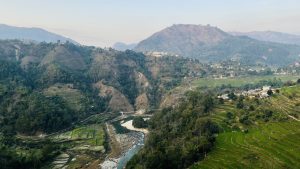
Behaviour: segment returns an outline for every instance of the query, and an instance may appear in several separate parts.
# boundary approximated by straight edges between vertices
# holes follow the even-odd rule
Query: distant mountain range
[[[280,43],[289,44],[293,44],[300,45],[300,36],[298,35],[296,35],[285,33],[270,31],[255,31],[253,32],[228,32],[232,35],[237,36],[247,36],[251,38],[263,41],[273,42]]]
[[[19,27],[11,26],[3,24],[0,24],[0,39],[16,39],[25,41],[42,42],[51,42],[55,43],[55,42],[59,41],[63,43],[67,42],[67,41],[72,43],[75,44],[80,44],[73,40],[57,34],[49,32],[43,29],[39,28],[31,28]]]
[[[252,64],[282,65],[290,64],[300,59],[300,46],[270,42],[262,41],[247,37],[248,36],[234,36],[221,30],[221,29],[207,25],[206,26],[200,25],[190,25],[178,24],[164,29],[154,34],[148,38],[140,42],[135,48],[136,51],[149,52],[155,51],[162,52],[166,52],[172,54],[177,54],[185,57],[196,58],[203,62],[216,62],[226,60],[236,60],[243,63]]]
[[[128,44],[121,42],[116,42],[113,46],[113,48],[120,51],[131,50],[135,48],[137,44],[135,43]]]

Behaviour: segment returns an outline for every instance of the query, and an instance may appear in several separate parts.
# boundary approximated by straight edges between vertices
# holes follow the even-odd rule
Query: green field
[[[212,152],[210,152],[206,158],[191,168],[205,168],[209,169],[220,168],[231,168],[235,169],[240,168],[264,168],[268,169],[273,168],[300,168],[300,146],[299,142],[300,138],[300,122],[292,121],[291,122],[271,123],[258,125],[251,128],[247,134],[239,131],[235,132],[225,132],[220,134],[217,138],[216,145]]]
[[[206,168],[208,169],[231,168],[235,169],[240,168],[254,168],[252,169],[261,168],[300,168],[300,123],[299,119],[300,113],[300,85],[290,87],[285,87],[281,89],[279,94],[276,94],[269,98],[260,100],[260,104],[256,106],[254,111],[248,111],[237,109],[234,102],[226,102],[216,108],[211,116],[212,120],[218,123],[221,127],[221,131],[217,137],[216,144],[211,152],[208,153],[205,159],[192,166],[191,168]],[[239,119],[245,114],[247,114],[252,122],[249,126],[239,122]],[[268,118],[267,122],[263,119],[257,117],[262,117],[264,109],[272,110],[273,112],[272,116]],[[225,123],[229,121],[226,116],[227,112],[232,112],[236,118],[231,119],[230,123]],[[255,101],[246,99],[244,104],[249,105]],[[291,117],[292,115],[295,119]]]
[[[285,75],[271,75],[269,76],[253,76],[243,77],[231,78],[223,79],[205,78],[199,79],[193,82],[193,84],[199,87],[215,87],[223,85],[230,85],[234,87],[239,87],[248,84],[255,84],[263,80],[273,80],[274,78],[279,79],[284,82],[289,81],[295,81],[300,78],[299,76]]]
[[[74,141],[78,143],[76,144],[83,145],[88,145],[92,147],[99,146],[103,146],[105,139],[105,133],[102,125],[99,125],[95,124],[93,125],[92,125],[81,127],[76,128],[71,131],[65,132],[52,137],[52,139],[59,141],[60,140],[65,140]]]

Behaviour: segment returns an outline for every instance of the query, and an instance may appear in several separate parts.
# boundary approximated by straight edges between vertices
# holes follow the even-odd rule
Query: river
[[[144,143],[144,134],[141,132],[137,132],[142,136],[139,136],[139,139],[137,143],[136,142],[132,148],[131,148],[121,157],[120,158],[117,165],[117,169],[123,169],[126,165],[129,160],[143,147]]]
[[[145,133],[149,133],[147,129],[138,129],[133,127],[132,124],[132,120],[126,122],[121,124],[124,127],[130,130],[131,131],[129,134],[125,134],[128,136],[134,139],[132,140],[136,140],[132,142],[132,146],[118,157],[114,158],[107,158],[101,165],[102,169],[121,169],[125,168],[126,165],[129,160],[136,154],[137,154],[140,149],[144,146],[145,134]],[[120,144],[124,144],[124,142],[120,142]]]

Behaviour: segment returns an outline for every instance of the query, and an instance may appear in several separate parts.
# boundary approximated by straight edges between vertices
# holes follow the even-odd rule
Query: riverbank
[[[118,134],[113,126],[113,125],[106,123],[106,128],[110,142],[110,146],[111,150],[110,154],[107,156],[105,160],[100,166],[103,169],[123,169],[126,164],[137,151],[142,147],[144,140],[144,135],[142,132],[138,132],[134,130],[128,129],[132,131],[131,132],[122,134]]]
[[[150,132],[146,129],[142,128],[135,128],[132,123],[133,123],[133,120],[128,120],[130,121],[127,121],[121,124],[121,126],[122,126],[130,130],[135,131],[141,132],[145,134],[148,134]]]

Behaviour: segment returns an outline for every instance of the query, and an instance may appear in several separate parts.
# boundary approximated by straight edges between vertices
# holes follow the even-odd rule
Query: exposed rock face
[[[146,91],[149,86],[150,88],[150,84],[148,80],[145,76],[145,75],[140,72],[135,72],[135,79],[137,87],[139,91],[139,93],[147,92]]]
[[[168,93],[163,96],[160,106],[160,108],[175,107],[181,103],[185,98],[185,94],[189,89],[185,87],[180,87],[182,86],[178,87],[172,90]]]
[[[21,66],[24,68],[27,68],[31,63],[35,64],[33,63],[39,63],[39,61],[40,61],[38,57],[30,56],[24,56],[26,57],[22,58],[21,62]]]
[[[94,84],[94,87],[98,88],[100,91],[99,95],[102,97],[109,97],[110,99],[108,107],[113,111],[119,111],[130,112],[134,110],[133,106],[129,103],[128,99],[119,91],[113,87],[112,86],[104,85],[102,81],[98,82],[99,83]]]
[[[149,101],[146,93],[144,93],[140,95],[136,98],[135,104],[135,108],[138,110],[146,110],[149,106]]]

